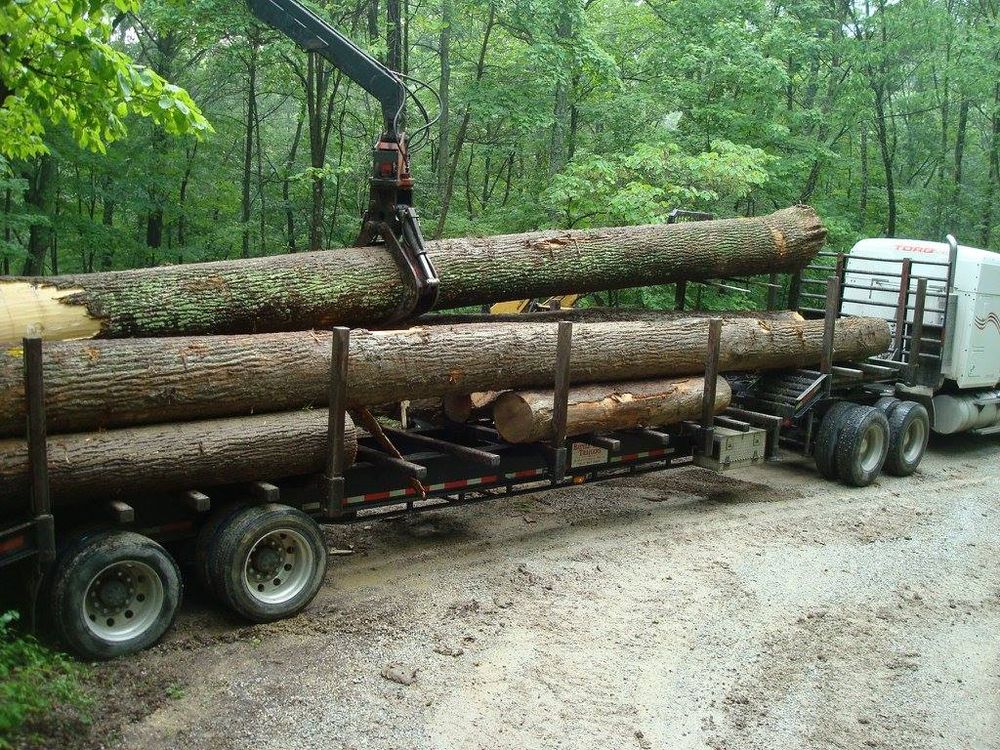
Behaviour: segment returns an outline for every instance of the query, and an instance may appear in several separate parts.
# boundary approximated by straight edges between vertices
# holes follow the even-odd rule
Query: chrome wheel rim
[[[85,592],[82,606],[85,623],[91,632],[103,640],[111,642],[123,642],[139,637],[157,621],[165,601],[165,589],[160,577],[153,568],[142,562],[131,560],[113,563],[104,568],[90,581]]]
[[[293,529],[277,529],[266,534],[254,544],[244,564],[244,584],[251,597],[264,604],[285,604],[307,588],[313,575],[315,564],[315,553],[303,535]]]
[[[902,453],[904,460],[908,463],[913,463],[919,459],[922,452],[927,436],[927,432],[925,424],[919,419],[914,419],[906,429],[903,436],[903,446]]]
[[[865,432],[863,436],[860,451],[860,463],[863,470],[867,472],[877,469],[885,446],[885,434],[878,424],[872,424]]]

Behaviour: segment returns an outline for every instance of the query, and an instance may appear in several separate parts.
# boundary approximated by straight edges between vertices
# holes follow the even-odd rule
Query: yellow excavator
[[[565,309],[572,308],[583,295],[579,294],[567,294],[569,295],[554,296],[540,302],[536,299],[525,299],[508,301],[496,303],[489,307],[490,314],[518,314],[542,310]]]

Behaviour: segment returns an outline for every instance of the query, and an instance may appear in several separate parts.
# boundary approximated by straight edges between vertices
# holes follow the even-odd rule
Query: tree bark
[[[644,308],[610,307],[593,307],[589,308],[568,308],[520,313],[427,314],[417,319],[415,325],[454,325],[474,323],[482,324],[505,323],[531,323],[556,322],[563,320],[585,323],[610,322],[616,321],[631,322],[643,321],[662,322],[673,320],[709,319],[715,317],[729,320],[804,321],[802,314],[792,310],[762,311],[741,311],[653,310]]]
[[[887,237],[894,237],[896,232],[897,208],[894,175],[893,155],[889,143],[885,97],[885,89],[884,84],[875,88],[875,118],[876,132],[884,171],[887,206],[887,215],[885,232]]]
[[[454,183],[459,161],[471,119],[471,105],[467,105],[457,132],[454,145],[451,149],[450,162],[447,166],[447,172],[443,180],[443,189],[439,217],[433,235],[435,239],[442,238],[454,190]],[[496,5],[490,1],[489,13],[480,48],[476,71],[476,82],[481,81],[485,72],[485,60],[491,36],[496,20]]]
[[[255,129],[258,125],[257,104],[257,82],[259,41],[255,33],[249,37],[249,55],[245,62],[247,71],[246,88],[246,100],[243,159],[243,168],[241,178],[241,258],[250,258],[250,221],[252,210],[251,184],[254,150],[256,142]]]
[[[138,337],[280,331],[339,325],[377,326],[413,306],[412,286],[403,282],[391,254],[379,246],[107,273],[34,279],[0,278],[0,341],[19,341],[29,325],[37,325],[47,339]],[[827,232],[811,207],[792,207],[764,217],[587,230],[550,231],[513,235],[428,242],[428,247],[442,281],[438,301],[439,309],[484,304],[513,297],[539,297],[689,280],[798,270],[822,247]]]
[[[577,11],[575,3],[564,2],[557,5],[557,21],[554,31],[555,45],[561,58],[554,92],[553,123],[551,131],[551,149],[549,165],[549,176],[555,175],[562,171],[568,161],[567,152],[567,134],[570,109],[570,92],[569,81],[565,79],[563,71],[574,68],[573,55],[569,47],[574,34],[574,22]]]
[[[295,476],[324,470],[328,456],[328,410],[318,409],[248,417],[152,426],[50,437],[48,448],[48,468],[53,498],[57,505],[94,498],[111,499],[120,496],[203,488],[216,485]],[[26,441],[18,439],[0,441],[0,512],[21,508],[30,490],[30,470]],[[357,434],[349,415],[345,421],[345,467],[353,464],[357,451]]]
[[[387,40],[387,57],[386,66],[393,71],[404,72],[403,67],[403,35],[402,16],[400,6],[401,0],[387,0],[386,4]]]
[[[566,435],[571,436],[609,430],[662,426],[700,417],[705,383],[704,378],[679,379],[596,384],[572,388],[569,393]],[[496,428],[504,440],[513,443],[525,443],[551,439],[553,435],[553,391],[549,390],[509,391],[498,398],[492,410]],[[729,406],[732,390],[725,379],[718,377],[714,410],[717,414]]]
[[[964,98],[960,106],[958,124],[954,152],[954,162],[949,206],[948,229],[951,233],[958,234],[962,224],[959,217],[963,215],[960,209],[963,174],[963,162],[970,104],[970,99]]]
[[[51,243],[52,229],[48,219],[55,211],[55,184],[57,177],[57,169],[54,157],[46,154],[39,157],[36,169],[26,175],[28,179],[28,188],[25,194],[25,203],[35,209],[34,213],[44,218],[30,224],[27,252],[22,272],[26,277],[44,274],[45,257]]]
[[[51,343],[45,346],[44,371],[49,432],[80,432],[112,427],[283,411],[325,404],[329,387],[331,341],[329,332]],[[550,322],[451,326],[426,326],[394,331],[356,331],[351,335],[347,397],[352,406],[374,405],[457,393],[551,386],[556,358],[557,325]],[[707,318],[656,321],[585,323],[575,324],[570,375],[573,383],[608,382],[703,374],[707,356],[708,322]],[[774,369],[818,364],[823,336],[823,321],[731,319],[723,321],[720,364],[722,371]],[[833,349],[836,361],[851,361],[886,351],[891,341],[887,323],[876,318],[846,318],[837,323]],[[18,346],[0,351],[0,436],[23,434],[26,415],[22,382],[23,355]]]
[[[300,110],[288,157],[286,161],[285,173],[282,180],[282,198],[286,221],[286,246],[288,254],[297,252],[295,227],[295,215],[291,199],[291,177],[294,167],[297,152],[300,141],[305,119],[305,107],[303,106]]]

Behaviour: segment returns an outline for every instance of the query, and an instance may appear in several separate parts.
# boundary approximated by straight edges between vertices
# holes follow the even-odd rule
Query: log
[[[33,327],[48,340],[248,333],[323,328],[338,325],[377,327],[394,319],[406,318],[415,301],[412,280],[404,281],[390,253],[382,247],[361,247],[219,262],[42,278],[0,277],[0,342],[18,341]],[[757,218],[582,230],[559,230],[483,238],[452,239],[426,243],[441,280],[437,309],[486,304],[513,296],[536,297],[711,278],[799,270],[825,243],[826,230],[811,207],[798,206]]]
[[[44,371],[49,432],[83,432],[120,426],[283,411],[326,404],[330,371],[330,333],[304,332],[257,335],[48,343],[44,347]],[[356,331],[351,335],[347,397],[350,405],[371,405],[457,393],[552,386],[558,325],[547,323],[509,324],[419,327],[402,331]],[[573,383],[608,382],[703,374],[707,354],[708,320],[707,319],[575,324],[570,377]],[[776,369],[817,364],[823,339],[823,321],[731,319],[722,323],[721,371]],[[0,351],[0,437],[24,434],[25,404],[22,380],[23,352],[16,346]],[[834,360],[852,361],[885,351],[891,341],[887,323],[874,318],[845,318],[836,325]]]
[[[486,391],[467,394],[462,393],[445,395],[443,399],[443,410],[447,418],[453,422],[464,423],[471,419],[490,415],[494,404],[504,391]]]
[[[48,443],[48,467],[53,503],[63,505],[95,498],[112,499],[211,487],[217,485],[295,476],[324,470],[328,456],[328,410],[318,409],[248,417],[140,427],[108,431],[50,436]],[[24,509],[29,494],[30,474],[26,441],[19,439],[0,440],[0,512]],[[357,434],[349,415],[345,421],[345,467],[353,464],[357,451]]]
[[[705,381],[704,377],[694,378],[595,384],[571,388],[569,392],[566,435],[573,436],[609,430],[663,426],[701,417]],[[496,429],[505,440],[512,443],[527,443],[551,439],[553,435],[553,391],[549,390],[507,391],[496,400],[493,412]],[[728,407],[731,397],[731,388],[725,379],[717,378],[715,414]]]
[[[499,314],[481,313],[430,313],[418,318],[413,325],[452,325],[476,323],[523,323],[556,322],[563,320],[581,323],[608,322],[621,321],[625,322],[644,321],[662,322],[668,320],[707,318],[774,320],[804,320],[798,312],[789,310],[772,311],[736,310],[720,311],[706,310],[702,311],[690,310],[681,311],[632,308],[593,307],[589,308],[571,308],[520,313],[503,313]]]

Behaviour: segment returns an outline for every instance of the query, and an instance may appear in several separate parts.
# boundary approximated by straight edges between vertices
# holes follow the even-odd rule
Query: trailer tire
[[[893,410],[888,420],[889,428],[889,447],[884,470],[891,475],[903,477],[914,474],[925,452],[930,432],[930,418],[924,406],[916,402],[906,401]]]
[[[215,593],[226,606],[241,616],[253,622],[268,622],[292,616],[307,606],[317,593],[324,577],[327,557],[325,541],[317,523],[300,510],[279,504],[243,507],[225,519],[215,531],[214,540],[208,547],[207,572]]]
[[[874,406],[885,414],[886,418],[888,419],[893,411],[902,401],[896,397],[890,396],[882,396],[875,402]]]
[[[214,578],[210,569],[210,563],[211,551],[218,542],[220,528],[237,512],[249,506],[235,503],[214,510],[200,528],[195,543],[194,556],[195,576],[204,591],[211,594],[216,594]]]
[[[62,552],[51,572],[49,595],[53,630],[57,638],[79,656],[89,659],[105,660],[142,650],[157,642],[173,623],[182,597],[183,586],[179,569],[171,555],[158,542],[133,532],[108,530],[81,535]]]
[[[844,415],[856,405],[850,402],[837,402],[828,408],[821,422],[815,443],[814,456],[815,462],[820,475],[829,480],[836,480],[838,476],[836,464],[836,452],[837,438]]]
[[[888,452],[889,442],[889,430],[888,421],[882,411],[874,407],[864,406],[856,406],[844,415],[836,442],[836,465],[839,478],[845,484],[856,487],[865,487],[872,483],[882,470]]]

